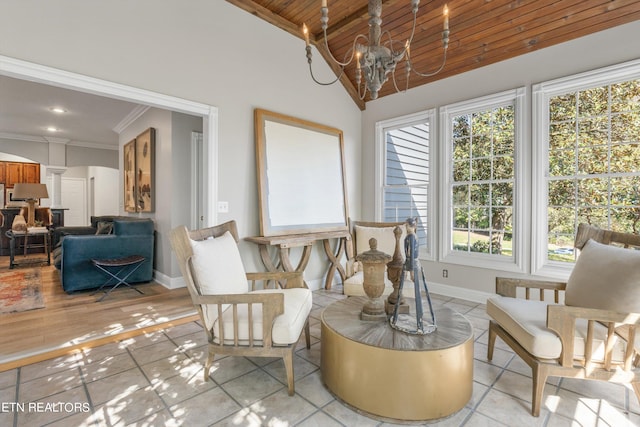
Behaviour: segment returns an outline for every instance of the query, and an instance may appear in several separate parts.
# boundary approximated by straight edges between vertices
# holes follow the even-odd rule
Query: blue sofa
[[[64,233],[54,256],[55,265],[59,270],[61,281],[64,291],[69,293],[74,291],[97,288],[108,280],[108,276],[93,265],[91,259],[105,259],[126,257],[132,255],[141,255],[146,259],[140,268],[128,278],[127,282],[132,283],[148,282],[152,280],[153,274],[154,246],[154,224],[152,220],[146,219],[113,219],[113,229],[111,234],[95,234],[81,235]]]

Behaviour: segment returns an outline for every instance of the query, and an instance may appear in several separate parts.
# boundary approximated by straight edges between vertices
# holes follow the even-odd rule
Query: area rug
[[[0,272],[0,314],[26,311],[45,307],[41,287],[41,278],[39,269],[19,269]]]

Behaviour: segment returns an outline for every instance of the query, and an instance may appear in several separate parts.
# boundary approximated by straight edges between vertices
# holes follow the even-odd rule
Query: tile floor
[[[215,361],[211,376],[212,381],[203,382],[202,366],[206,357],[206,338],[199,325],[195,322],[152,334],[91,349],[75,354],[0,373],[0,426],[204,426],[381,426],[392,425],[354,412],[334,398],[322,384],[320,373],[320,315],[323,307],[342,297],[340,288],[330,291],[315,291],[311,326],[312,346],[309,351],[301,343],[295,357],[295,396],[288,397],[283,366],[279,359],[256,359],[225,357]],[[640,426],[640,406],[627,387],[600,382],[551,379],[545,390],[545,401],[539,419],[530,415],[531,384],[529,368],[499,340],[492,364],[486,360],[487,320],[484,305],[433,295],[434,303],[446,305],[468,317],[475,329],[474,388],[472,398],[465,408],[450,417],[430,424],[437,426]]]

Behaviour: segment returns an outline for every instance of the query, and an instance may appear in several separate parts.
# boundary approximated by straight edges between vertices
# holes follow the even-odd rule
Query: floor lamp
[[[22,199],[26,201],[28,205],[28,211],[27,226],[32,228],[35,224],[35,203],[40,199],[49,197],[46,185],[41,183],[16,183],[14,186],[13,199]]]

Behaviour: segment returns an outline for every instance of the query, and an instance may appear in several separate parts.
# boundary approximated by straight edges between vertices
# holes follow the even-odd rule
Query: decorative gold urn
[[[384,281],[385,267],[392,257],[382,252],[377,250],[377,241],[374,237],[369,240],[370,250],[356,256],[356,260],[361,262],[363,266],[363,286],[368,299],[363,306],[361,313],[361,320],[369,321],[382,320],[387,320],[384,303],[381,297],[384,291],[385,285]]]

